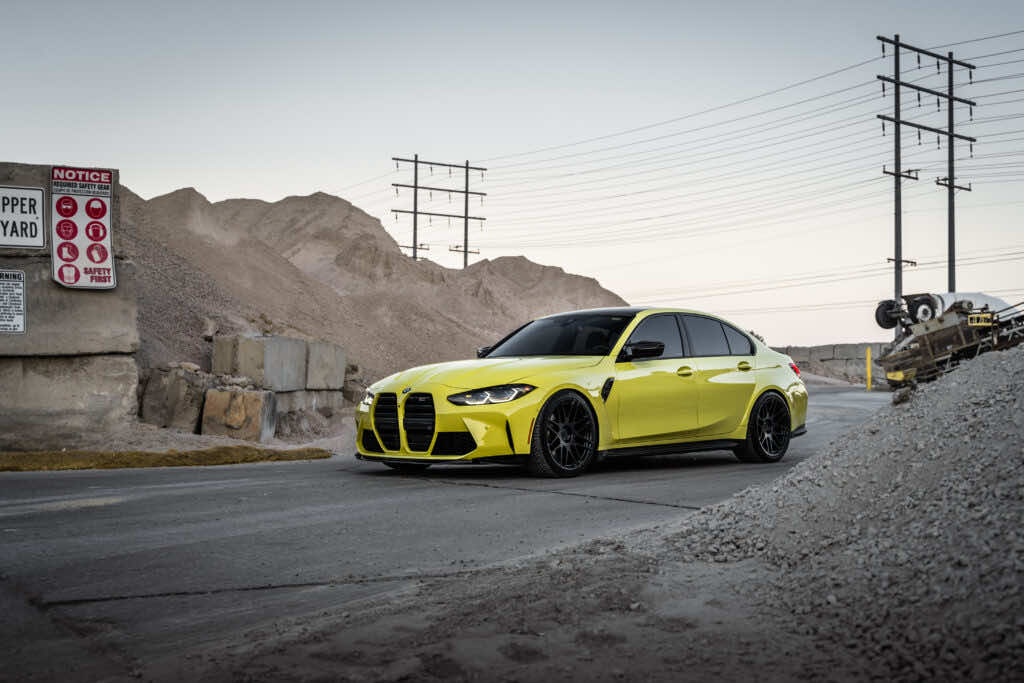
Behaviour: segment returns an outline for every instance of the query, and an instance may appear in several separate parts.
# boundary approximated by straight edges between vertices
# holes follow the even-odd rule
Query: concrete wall
[[[24,450],[65,447],[86,431],[104,430],[133,419],[137,411],[138,374],[133,354],[139,349],[136,294],[136,270],[123,256],[120,215],[121,197],[116,170],[110,217],[117,283],[114,290],[75,290],[62,287],[51,280],[50,232],[51,166],[0,163],[0,184],[44,188],[46,246],[42,249],[0,248],[0,268],[26,272],[26,330],[24,334],[0,334],[0,448]]]
[[[872,358],[872,386],[886,386],[884,370],[875,362],[888,346],[886,343],[867,342],[856,344],[838,344],[814,346],[802,346],[772,347],[777,351],[789,355],[802,371],[861,384],[866,383],[866,354],[870,347]]]
[[[121,354],[51,357],[0,357],[0,449],[29,450],[66,447],[80,434],[105,430],[132,419],[137,412],[136,393],[138,374],[133,356]]]

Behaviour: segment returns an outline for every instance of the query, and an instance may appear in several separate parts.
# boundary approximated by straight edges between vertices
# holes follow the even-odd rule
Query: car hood
[[[532,356],[473,359],[441,363],[413,368],[385,378],[370,387],[371,391],[400,391],[407,387],[414,388],[429,384],[438,384],[457,389],[474,389],[516,382],[544,372],[577,369],[591,367],[601,362],[604,356]]]

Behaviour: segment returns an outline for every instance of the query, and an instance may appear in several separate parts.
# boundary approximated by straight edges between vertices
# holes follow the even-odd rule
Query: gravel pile
[[[848,434],[771,485],[747,491],[690,517],[668,543],[685,560],[729,563],[755,557],[780,570],[754,591],[782,612],[785,629],[811,636],[820,647],[841,649],[860,656],[864,675],[903,679],[1009,680],[1019,674],[1024,657],[1024,460],[1024,348],[985,354],[937,381],[918,388],[907,403],[882,409],[861,430]]]

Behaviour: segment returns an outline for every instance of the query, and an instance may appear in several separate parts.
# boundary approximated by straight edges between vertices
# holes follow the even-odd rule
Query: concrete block
[[[308,347],[305,388],[311,390],[340,390],[344,386],[346,371],[346,358],[344,350],[341,346],[332,343],[320,341],[307,342]]]
[[[235,372],[238,337],[234,336],[214,336],[213,343],[211,370],[213,374],[231,375]]]
[[[133,421],[137,411],[138,372],[133,357],[125,355],[94,355],[74,357],[0,357],[0,448],[23,450],[65,447],[68,442],[84,432],[107,429]]]
[[[145,422],[162,427],[169,427],[197,433],[207,390],[213,387],[215,379],[212,375],[183,367],[163,368],[153,370],[144,391],[141,408],[141,419]]]
[[[24,270],[26,277],[26,332],[22,334],[0,334],[0,356],[67,356],[91,354],[131,353],[139,349],[139,335],[137,321],[136,269],[130,262],[117,260],[117,287],[112,290],[74,290],[60,286],[51,279],[49,256],[13,258],[0,254],[0,269]]]
[[[237,344],[235,373],[250,378],[259,385],[275,392],[300,390],[305,388],[306,372],[307,346],[306,341],[279,336],[262,336],[260,337],[239,337]]]
[[[216,374],[226,374],[248,377],[259,386],[277,392],[302,390],[306,388],[307,358],[307,343],[302,340],[279,336],[240,336],[236,337],[215,337],[211,370]]]
[[[810,360],[809,349],[808,347],[794,346],[786,347],[784,352],[791,357],[794,362],[798,364],[807,362]]]
[[[264,442],[272,438],[276,430],[277,415],[275,407],[275,396],[273,392],[226,389],[211,389],[206,392],[202,418],[202,433],[258,442]]]
[[[809,348],[809,360],[814,361],[821,361],[833,359],[835,358],[833,345],[825,345],[823,346],[814,346]]]
[[[847,360],[856,359],[862,359],[866,358],[866,349],[869,344],[864,343],[860,344],[839,344],[834,346],[834,358]]]
[[[343,407],[345,399],[342,391],[328,390],[305,390],[292,392],[281,392],[276,395],[277,404],[276,408],[279,416],[290,412],[313,411],[329,416]]]

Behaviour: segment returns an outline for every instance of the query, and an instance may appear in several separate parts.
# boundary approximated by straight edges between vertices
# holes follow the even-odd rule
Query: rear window
[[[690,315],[683,315],[684,321],[691,348],[692,355],[697,357],[706,356],[722,356],[731,355],[730,348],[721,324],[714,319]]]
[[[754,350],[753,344],[749,338],[731,326],[723,323],[722,325],[732,355],[754,355]]]

